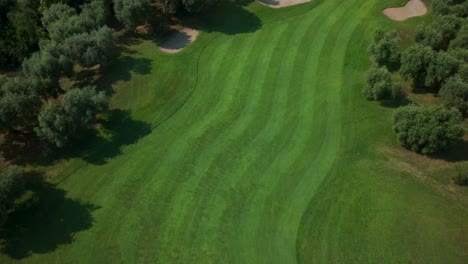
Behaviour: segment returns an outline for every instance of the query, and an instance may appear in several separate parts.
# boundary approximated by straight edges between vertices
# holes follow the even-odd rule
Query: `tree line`
[[[387,32],[376,30],[369,49],[375,63],[367,73],[366,78],[366,85],[362,92],[367,98],[375,100],[382,100],[389,97],[396,98],[401,91],[401,84],[392,81],[392,72],[398,72],[403,78],[411,83],[413,87],[435,93],[443,100],[444,106],[438,105],[425,108],[414,105],[400,107],[396,112],[393,118],[393,129],[400,144],[409,149],[422,154],[433,154],[454,144],[464,136],[464,130],[462,126],[463,117],[468,115],[468,1],[454,0],[434,0],[432,4],[433,14],[433,21],[428,25],[421,25],[416,28],[414,35],[414,44],[401,52],[400,39],[396,31]],[[468,175],[466,179],[458,179],[460,183],[467,183]]]

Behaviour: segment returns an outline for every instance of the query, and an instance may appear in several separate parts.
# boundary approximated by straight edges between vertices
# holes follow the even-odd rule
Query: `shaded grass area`
[[[391,131],[391,115],[395,107],[406,104],[408,99],[382,105],[366,101],[361,94],[364,74],[370,64],[366,47],[375,28],[409,30],[428,17],[411,19],[401,24],[385,20],[379,9],[390,2],[381,0],[325,1],[315,0],[306,5],[277,10],[255,3],[242,7],[237,6],[225,7],[199,21],[202,32],[196,42],[177,54],[169,55],[159,52],[157,38],[140,34],[120,36],[121,54],[109,66],[102,78],[86,78],[91,82],[96,82],[113,94],[110,115],[101,117],[103,126],[98,135],[83,136],[82,143],[56,164],[37,166],[51,176],[50,183],[32,188],[35,194],[18,207],[8,224],[4,254],[0,256],[0,263],[47,263],[60,262],[105,263],[323,263],[428,262],[435,260],[442,263],[462,262],[466,260],[466,220],[468,213],[463,194],[452,195],[451,184],[442,174],[453,174],[452,160],[434,157],[444,170],[423,169],[433,161],[402,154]],[[452,153],[459,159],[466,159],[463,155]],[[431,179],[441,176],[436,183]]]
[[[73,243],[75,233],[89,229],[93,224],[92,212],[100,208],[90,203],[84,203],[78,200],[67,197],[66,191],[58,188],[52,184],[41,181],[42,176],[35,173],[27,174],[28,186],[27,185],[28,192],[17,202],[15,210],[11,213],[1,232],[0,240],[2,247],[0,252],[14,259],[21,259],[29,256],[33,254],[43,254],[54,251],[62,245]]]

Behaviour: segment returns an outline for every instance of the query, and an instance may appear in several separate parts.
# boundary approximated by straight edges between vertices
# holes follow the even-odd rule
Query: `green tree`
[[[463,136],[464,131],[461,125],[462,117],[460,112],[454,108],[449,109],[439,105],[426,108],[421,108],[411,104],[410,106],[402,107],[397,110],[393,118],[393,129],[397,136],[398,140],[404,147],[423,154],[431,154],[448,147],[454,143]]]
[[[75,9],[66,4],[62,3],[58,3],[52,5],[43,12],[42,23],[45,29],[46,28],[58,21],[61,21],[77,15],[77,13]]]
[[[425,86],[439,88],[440,86],[445,80],[454,75],[458,72],[460,65],[459,59],[453,57],[448,53],[443,51],[439,51],[441,52],[436,53],[434,58],[429,65],[427,69],[427,73],[425,81]]]
[[[150,9],[150,0],[114,0],[114,10],[116,18],[120,21],[127,30],[133,30],[140,24],[144,23],[149,15]]]
[[[45,96],[50,95],[56,95],[60,92],[60,88],[58,82],[59,77],[63,75],[71,76],[73,72],[73,63],[68,57],[64,56],[56,57],[48,52],[44,51],[40,51],[35,53],[29,58],[24,61],[22,65],[22,68],[25,75],[38,81],[40,85],[41,89],[41,95]]]
[[[367,73],[366,78],[366,86],[363,91],[363,93],[368,99],[379,100],[383,99],[388,96],[396,97],[399,92],[401,88],[399,85],[393,83],[391,78],[391,74],[384,65],[382,68],[375,64]]]
[[[34,129],[38,137],[60,148],[65,146],[70,143],[72,139],[76,134],[77,129],[77,125],[75,122],[61,107],[49,104],[39,113],[38,119],[38,126]]]
[[[83,88],[74,88],[66,92],[63,97],[62,101],[62,105],[66,113],[70,115],[75,121],[75,123],[79,123],[81,126],[88,127],[95,123],[97,114],[107,110],[108,106],[109,99],[104,92],[98,92],[94,86],[88,86]]]
[[[396,31],[392,31],[387,33],[381,30],[377,30],[374,35],[373,40],[369,48],[369,50],[372,55],[377,63],[382,66],[384,65],[388,67],[394,67],[394,65],[398,64],[400,60],[400,53],[399,49],[400,45],[400,39]]]
[[[95,24],[100,26],[104,25],[106,21],[110,15],[109,9],[106,7],[110,5],[109,4],[110,0],[95,0],[82,6],[82,11],[81,9],[80,17],[87,20],[94,21]]]
[[[41,101],[37,91],[37,83],[33,80],[20,77],[15,78],[2,78],[0,81],[0,132],[7,132],[13,130],[29,130],[33,127],[38,112],[41,105]]]
[[[115,45],[115,41],[112,30],[106,26],[104,26],[97,30],[94,30],[89,33],[85,32],[71,36],[64,41],[65,48],[67,56],[80,65],[84,67],[90,67],[97,64],[106,65],[106,64]]]
[[[416,27],[415,34],[415,41],[419,44],[427,46],[429,46],[435,50],[439,50],[443,48],[443,38],[441,33],[433,27],[430,24],[429,26],[425,25],[420,25]]]
[[[424,84],[428,74],[428,68],[433,62],[435,54],[432,48],[427,46],[417,44],[410,47],[402,54],[401,63],[401,67],[400,71],[403,77],[407,79],[412,80],[416,86],[424,86]]]
[[[450,42],[449,48],[452,49],[467,49],[468,45],[468,24],[465,24],[460,30],[457,35],[457,37]]]
[[[457,75],[448,79],[443,85],[439,92],[439,96],[444,100],[445,104],[449,107],[455,107],[464,114],[468,114],[468,83],[461,78]]]

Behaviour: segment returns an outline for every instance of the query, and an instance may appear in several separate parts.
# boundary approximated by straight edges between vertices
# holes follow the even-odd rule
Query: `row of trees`
[[[44,40],[40,43],[40,49],[22,63],[24,76],[12,78],[0,78],[0,132],[7,133],[14,131],[28,134],[34,131],[40,139],[57,147],[63,147],[73,138],[79,129],[91,127],[95,119],[91,118],[106,109],[108,99],[104,92],[100,92],[94,87],[76,88],[66,91],[62,90],[58,80],[64,76],[72,77],[74,73],[73,68],[75,64],[84,67],[91,67],[98,64],[102,66],[106,64],[114,45],[113,31],[105,25],[104,1],[97,0],[89,4],[84,5],[81,12],[77,13],[76,9],[62,3],[54,4],[44,12],[42,23],[48,34],[49,38]]]
[[[40,43],[49,37],[53,39],[70,30],[74,30],[84,27],[93,26],[87,22],[99,20],[100,24],[107,22],[109,18],[114,17],[128,30],[134,30],[138,26],[148,21],[153,7],[158,7],[163,13],[174,13],[180,10],[192,13],[197,13],[216,4],[225,2],[236,3],[242,3],[246,0],[25,0],[21,1],[13,0],[0,0],[0,67],[16,67],[25,59],[40,48]],[[67,28],[59,23],[54,26],[50,24],[62,18],[56,16],[61,13],[63,15],[73,16],[72,28]],[[81,13],[78,20],[77,12]]]
[[[98,114],[107,111],[109,99],[105,92],[101,91],[95,86],[75,87],[67,90],[62,89],[58,81],[64,77],[74,78],[74,67],[78,65],[84,69],[98,65],[102,67],[107,64],[115,45],[113,30],[104,25],[109,15],[105,0],[95,0],[78,8],[62,3],[56,3],[49,6],[47,1],[40,1],[43,11],[40,21],[44,36],[38,44],[38,49],[22,62],[22,75],[18,77],[10,77],[0,76],[0,134],[13,135],[21,134],[30,142],[35,141],[49,151],[55,148],[61,148],[70,144],[82,131],[92,129],[96,123]],[[14,198],[21,188],[22,169],[16,166],[11,166],[0,174],[0,224],[4,221]],[[10,141],[16,137],[9,137]]]
[[[376,64],[367,72],[366,85],[362,93],[370,99],[380,100],[390,96],[394,98],[399,93],[400,85],[392,82],[392,71],[398,71],[402,77],[412,83],[414,87],[437,93],[444,102],[445,106],[436,106],[424,108],[413,105],[399,108],[394,117],[394,130],[400,143],[407,148],[420,153],[429,154],[439,151],[453,144],[464,135],[464,131],[461,125],[464,115],[468,115],[468,2],[453,0],[434,0],[433,4],[434,16],[433,22],[429,25],[418,26],[415,33],[415,44],[401,52],[399,35],[395,32],[385,32],[380,30],[376,32],[369,50]]]

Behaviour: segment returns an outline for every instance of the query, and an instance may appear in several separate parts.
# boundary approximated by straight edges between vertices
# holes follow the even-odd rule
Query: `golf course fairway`
[[[468,263],[468,201],[422,181],[414,175],[423,175],[406,161],[398,159],[397,151],[406,153],[398,144],[391,129],[392,114],[396,108],[368,101],[362,95],[363,77],[371,62],[367,51],[373,32],[377,29],[411,31],[418,24],[431,19],[430,15],[401,22],[391,21],[380,12],[384,7],[401,5],[406,1],[362,0],[313,0],[309,3],[281,9],[273,9],[255,2],[243,7],[224,7],[201,23],[197,40],[177,54],[164,54],[150,37],[121,36],[119,42],[122,54],[113,61],[100,82],[113,86],[112,111],[101,137],[88,145],[80,158],[70,157],[44,169],[52,182],[41,206],[52,208],[47,212],[26,208],[29,212],[16,211],[7,224],[20,230],[7,241],[6,252],[0,256],[0,263],[345,263]]]

